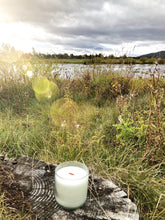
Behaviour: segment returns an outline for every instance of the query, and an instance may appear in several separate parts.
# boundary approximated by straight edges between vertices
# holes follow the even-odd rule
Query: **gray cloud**
[[[101,51],[103,48],[100,44],[118,45],[122,43],[133,42],[135,41],[152,42],[158,43],[159,41],[164,44],[165,42],[165,30],[164,26],[165,16],[165,1],[159,0],[101,0],[33,0],[0,0],[0,13],[5,13],[6,17],[6,22],[23,22],[37,27],[44,28],[46,36],[45,41],[56,45],[59,44],[71,49],[82,48],[92,49],[96,48]],[[33,40],[40,41],[40,36],[35,36]]]

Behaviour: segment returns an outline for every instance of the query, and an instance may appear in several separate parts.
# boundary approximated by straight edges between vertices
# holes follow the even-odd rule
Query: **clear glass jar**
[[[75,161],[70,161],[62,163],[56,167],[55,172],[55,198],[58,204],[67,209],[76,209],[82,206],[83,206],[86,201],[87,198],[88,184],[89,171],[85,164]]]

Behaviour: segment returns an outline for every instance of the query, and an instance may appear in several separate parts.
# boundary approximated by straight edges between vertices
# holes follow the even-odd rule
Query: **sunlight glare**
[[[38,38],[38,36],[42,36],[44,39],[45,34],[43,30],[32,26],[27,24],[23,24],[22,22],[16,23],[6,23],[0,22],[1,35],[0,36],[0,44],[7,43],[19,50],[25,51],[26,52],[30,52],[34,46],[36,41]]]

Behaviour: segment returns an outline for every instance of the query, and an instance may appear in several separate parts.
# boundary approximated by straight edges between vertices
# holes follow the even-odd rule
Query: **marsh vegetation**
[[[96,173],[114,181],[117,185],[121,186],[132,200],[137,204],[141,219],[149,219],[156,220],[165,218],[165,189],[164,185],[165,155],[165,81],[161,75],[154,75],[144,78],[135,78],[126,73],[124,75],[110,70],[99,73],[89,70],[83,73],[79,72],[72,78],[68,77],[62,78],[57,74],[52,74],[56,67],[52,61],[46,62],[40,59],[36,58],[26,62],[18,62],[12,63],[2,62],[0,66],[1,70],[0,74],[0,153],[9,157],[16,157],[23,154],[49,162],[57,164],[64,161],[73,160],[83,161]],[[12,209],[7,203],[7,199],[1,191],[1,204],[0,211],[1,219],[30,219],[30,216],[20,210]],[[30,78],[26,72],[32,71],[33,75]]]

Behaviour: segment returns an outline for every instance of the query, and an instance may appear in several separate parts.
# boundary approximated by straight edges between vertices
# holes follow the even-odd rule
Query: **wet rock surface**
[[[56,165],[47,163],[35,159],[30,157],[22,156],[15,160],[11,160],[0,155],[0,178],[0,188],[1,190],[7,192],[9,191],[11,203],[12,203],[20,207],[23,205],[25,209],[30,210],[36,215],[31,218],[42,220],[103,220],[138,220],[139,216],[136,205],[129,199],[127,198],[127,194],[112,182],[110,181],[94,175],[90,175],[89,179],[88,196],[87,200],[84,206],[76,210],[68,211],[63,209],[56,203],[54,195],[54,173]],[[5,175],[6,177],[8,181],[5,181]]]

